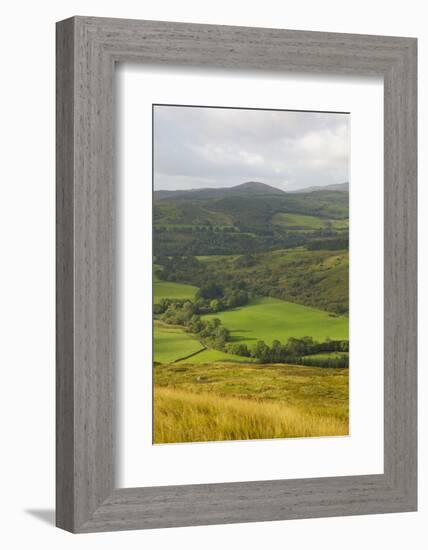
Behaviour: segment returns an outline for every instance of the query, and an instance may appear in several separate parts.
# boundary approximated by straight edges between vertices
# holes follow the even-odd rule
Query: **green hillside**
[[[312,216],[300,214],[296,214],[282,213],[282,212],[274,215],[271,222],[275,225],[283,227],[289,230],[316,230],[327,229],[340,230],[348,228],[348,220],[322,218],[318,216]]]
[[[196,259],[200,267],[187,272],[184,278],[186,282],[192,282],[199,287],[207,278],[211,278],[220,284],[229,285],[233,283],[243,283],[253,294],[273,297],[341,314],[348,313],[349,265],[348,250],[308,250],[302,246],[298,248],[232,256],[200,256]],[[177,281],[184,274],[181,269],[174,273]]]
[[[187,227],[194,226],[205,226],[211,224],[225,226],[232,225],[230,216],[221,213],[217,211],[211,211],[208,203],[206,206],[191,202],[156,202],[154,208],[154,223],[156,227],[161,225],[174,227],[181,226]]]
[[[159,192],[155,197],[153,210],[154,220],[154,252],[156,256],[223,255],[249,253],[295,247],[315,243],[317,248],[328,249],[330,243],[341,239],[344,249],[347,245],[348,192],[327,190],[315,192],[286,193],[257,182],[248,183],[230,188],[167,192]]]

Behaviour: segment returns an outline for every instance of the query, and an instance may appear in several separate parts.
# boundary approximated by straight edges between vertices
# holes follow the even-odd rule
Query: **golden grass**
[[[223,396],[213,393],[196,393],[180,389],[155,386],[154,393],[154,443],[167,443],[258,439],[335,436],[348,434],[348,418],[326,414],[316,414],[279,402],[274,403],[267,401]]]
[[[219,363],[191,364],[185,361],[178,364],[158,365],[154,368],[154,385],[194,393],[206,393],[215,394],[226,398],[231,397],[282,404],[312,415],[341,418],[347,421],[349,414],[349,374],[348,369],[310,367],[285,364],[275,364],[265,365],[246,363]]]

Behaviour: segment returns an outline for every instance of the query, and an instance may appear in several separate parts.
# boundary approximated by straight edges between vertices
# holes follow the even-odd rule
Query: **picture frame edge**
[[[57,268],[56,464],[57,526],[72,532],[82,532],[271,520],[265,515],[271,512],[272,520],[385,512],[413,511],[417,509],[416,293],[416,127],[417,39],[409,38],[317,33],[317,51],[312,52],[314,31],[294,31],[177,23],[76,17],[57,23]],[[212,522],[208,510],[199,510],[185,498],[195,499],[205,489],[213,493],[213,485],[122,489],[114,489],[115,436],[114,431],[114,343],[115,231],[113,164],[113,83],[115,62],[153,59],[153,52],[147,57],[143,45],[134,46],[149,28],[161,58],[162,46],[174,26],[186,35],[186,47],[190,50],[196,34],[208,49],[219,43],[217,33],[225,32],[228,41],[249,31],[260,37],[269,34],[269,41],[278,40],[282,57],[287,50],[286,34],[293,38],[290,56],[297,59],[285,67],[291,70],[307,58],[306,71],[322,58],[324,44],[327,70],[339,59],[339,73],[353,72],[347,65],[356,47],[359,51],[354,69],[360,70],[364,62],[364,39],[377,45],[377,64],[367,59],[367,72],[385,75],[385,150],[385,299],[385,370],[385,473],[381,475],[276,481],[279,491],[260,512],[249,508],[251,497],[248,491],[253,487],[260,498],[264,485],[272,492],[271,482],[257,482],[216,484],[215,492],[226,494],[236,485],[244,491],[228,501],[228,517],[218,512],[221,500],[212,502]],[[312,498],[299,504],[284,500],[288,487],[294,488],[289,498],[297,499],[299,487],[309,491]],[[246,51],[240,41],[237,50],[224,65],[233,68]],[[334,506],[334,496],[343,495],[344,490],[350,491],[351,499],[343,501],[338,511]],[[270,54],[261,41],[258,52],[261,58]],[[311,493],[324,490],[324,499]],[[393,350],[386,340],[395,337]],[[160,499],[164,510],[152,504]],[[135,52],[128,44],[131,33]],[[274,70],[281,70],[275,57]],[[396,231],[386,230],[394,222]],[[296,39],[300,49],[296,54]]]

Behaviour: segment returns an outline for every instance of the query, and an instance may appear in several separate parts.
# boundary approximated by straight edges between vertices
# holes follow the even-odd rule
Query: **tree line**
[[[309,358],[318,353],[345,352],[349,352],[349,340],[334,340],[328,339],[323,342],[319,342],[308,336],[300,338],[289,337],[286,343],[282,343],[275,339],[270,346],[260,339],[253,347],[249,347],[245,344],[231,342],[226,344],[224,351],[241,356],[254,358],[263,363],[283,363],[306,364],[316,366],[335,366],[348,367],[348,357],[345,355],[333,358],[315,357]]]

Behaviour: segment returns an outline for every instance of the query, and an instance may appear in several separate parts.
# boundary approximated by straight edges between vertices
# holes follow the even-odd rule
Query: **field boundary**
[[[173,363],[178,363],[178,362],[186,360],[208,349],[200,340],[199,343],[203,346],[202,349],[199,350],[181,358],[179,358],[173,361]]]

